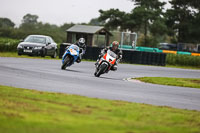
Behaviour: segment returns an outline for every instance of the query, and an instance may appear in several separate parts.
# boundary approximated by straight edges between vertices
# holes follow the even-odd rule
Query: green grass
[[[168,65],[179,66],[187,66],[185,67],[189,66],[189,67],[191,66],[195,67],[200,68],[200,57],[198,56],[185,55],[181,55],[177,54],[179,55],[173,54],[167,54],[166,61],[166,62]]]
[[[23,55],[19,56],[16,52],[0,52],[0,57],[11,57],[20,58],[24,58],[39,59],[53,59],[62,60],[60,59],[59,59],[58,55],[56,58],[52,58],[49,56],[42,57],[40,56],[33,56]],[[82,61],[95,62],[94,60],[86,59],[82,59]]]
[[[184,66],[178,65],[167,65],[164,67],[176,68],[189,69],[199,70],[200,68],[199,66],[186,66],[182,65]]]
[[[15,132],[24,133],[62,133],[200,133],[200,111],[194,111],[170,108],[171,107],[161,107],[142,104],[119,101],[106,100],[66,94],[43,92],[10,87],[4,86],[0,86],[0,133],[11,133]]]
[[[0,57],[10,57],[21,58],[25,58],[38,59],[59,59],[58,55],[56,58],[52,58],[49,56],[42,57],[40,56],[36,56],[22,55],[20,56],[16,53],[18,52],[0,52]]]
[[[146,82],[156,84],[167,85],[176,86],[185,87],[200,88],[200,79],[192,78],[177,78],[161,77],[142,77],[140,78],[133,78],[144,82]]]

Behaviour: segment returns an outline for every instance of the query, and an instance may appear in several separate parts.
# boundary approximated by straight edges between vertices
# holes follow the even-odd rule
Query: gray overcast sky
[[[84,22],[88,22],[93,18],[97,17],[100,15],[98,11],[99,9],[108,10],[111,8],[117,8],[121,10],[122,11],[129,12],[133,9],[134,5],[134,3],[129,0],[0,0],[0,17],[6,17],[12,20],[15,24],[19,25],[24,15],[28,13],[36,15],[40,16],[39,17],[38,21],[47,22],[53,24],[61,25],[66,22],[71,23],[69,22],[79,23]]]
[[[108,10],[111,8],[117,8],[122,11],[129,12],[134,8],[134,3],[129,0],[0,0],[0,17],[6,17],[12,20],[16,25],[20,24],[23,17],[25,15],[28,13],[35,15],[38,15],[39,17],[38,21],[47,22],[51,24],[56,24],[60,26],[66,22],[68,23],[73,22],[75,23],[88,22],[93,18],[99,17],[100,13],[99,14],[99,9]],[[163,1],[169,1],[167,0],[160,0]]]

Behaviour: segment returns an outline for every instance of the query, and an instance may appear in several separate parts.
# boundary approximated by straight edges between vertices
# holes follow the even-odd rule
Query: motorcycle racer
[[[85,54],[86,49],[85,40],[84,38],[80,38],[75,44],[76,45],[80,48],[81,48],[81,49],[78,59],[75,61],[78,63],[80,63],[82,58],[83,54]]]
[[[110,70],[116,71],[117,69],[117,64],[122,58],[122,52],[119,48],[119,42],[117,41],[113,41],[112,43],[112,47],[107,47],[102,50],[101,49],[101,54],[99,56],[99,58],[98,58],[96,63],[95,64],[97,67],[100,58],[109,50],[113,51],[117,56],[117,60],[113,66],[112,66]]]

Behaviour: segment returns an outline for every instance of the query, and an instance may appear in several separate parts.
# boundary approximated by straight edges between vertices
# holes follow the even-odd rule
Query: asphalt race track
[[[82,62],[79,64],[75,64],[66,70],[61,70],[61,60],[30,59],[26,58],[14,58],[0,57],[0,85],[4,85],[22,88],[33,89],[42,91],[61,92],[61,93],[76,94],[84,96],[99,98],[117,100],[121,100],[133,102],[150,104],[162,106],[167,106],[184,109],[195,110],[200,110],[200,89],[180,87],[157,85],[132,81],[124,80],[131,77],[142,77],[146,76],[155,77],[169,77],[192,78],[200,78],[200,70],[179,69],[175,68],[171,68],[152,66],[135,65],[123,64],[119,64],[118,71],[114,72],[110,72],[101,76],[100,78],[94,77],[94,62]]]

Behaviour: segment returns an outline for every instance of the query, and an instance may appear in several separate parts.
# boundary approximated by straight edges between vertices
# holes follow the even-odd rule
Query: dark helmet
[[[85,39],[84,38],[80,38],[78,42],[78,46],[81,47],[83,47],[85,43]]]
[[[119,45],[119,42],[117,41],[113,41],[112,44],[112,50],[114,50],[118,49]]]

